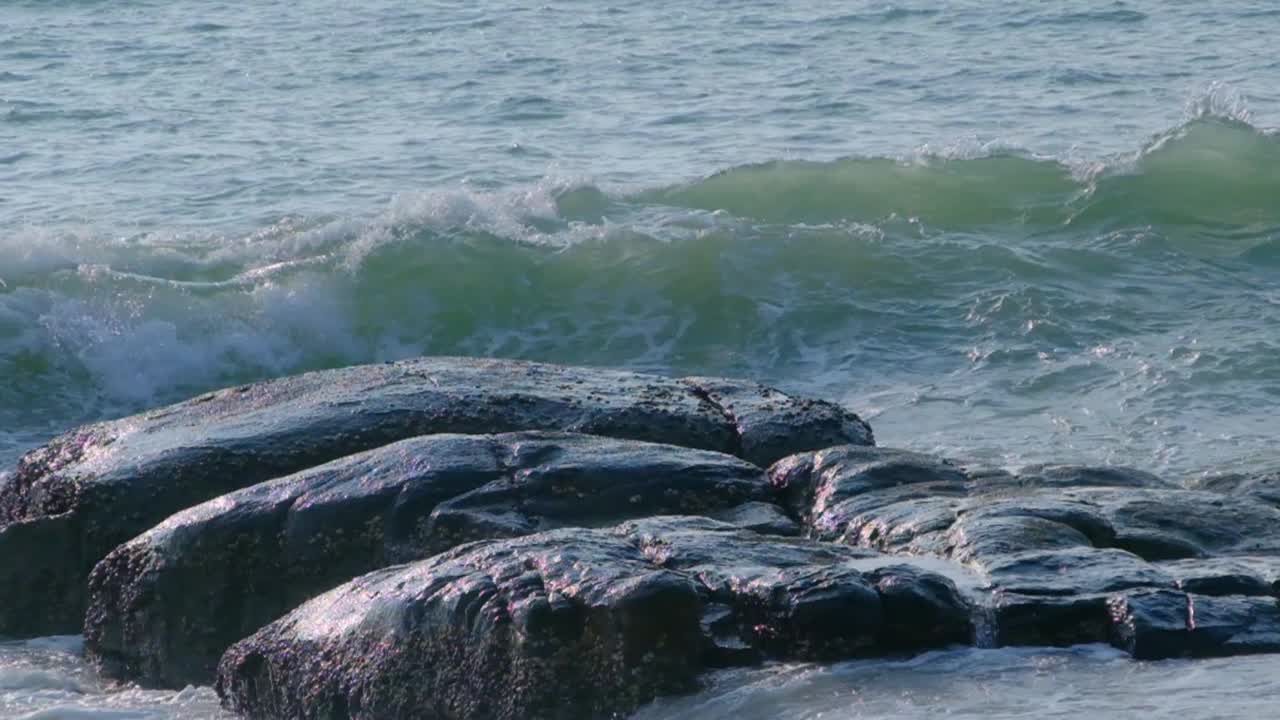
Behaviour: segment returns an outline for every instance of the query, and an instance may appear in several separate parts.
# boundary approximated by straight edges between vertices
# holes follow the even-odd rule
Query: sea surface
[[[0,466],[71,425],[127,414],[216,387],[311,369],[429,354],[477,354],[683,373],[740,375],[844,402],[871,420],[880,442],[1013,466],[1045,460],[1129,464],[1174,478],[1279,466],[1280,333],[1280,6],[1252,0],[837,2],[552,0],[536,3],[383,0],[232,3],[209,0],[6,0],[0,4]],[[822,718],[1262,717],[1280,694],[1280,658],[1140,665],[1088,647],[1073,651],[957,651],[900,662],[774,667],[719,676],[704,694],[649,707],[643,718]],[[79,664],[73,637],[0,644],[0,718],[216,718],[216,700],[207,688],[167,694],[112,688]]]

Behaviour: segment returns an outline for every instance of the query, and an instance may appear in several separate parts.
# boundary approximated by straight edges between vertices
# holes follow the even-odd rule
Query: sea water
[[[1042,461],[1122,463],[1185,480],[1206,473],[1274,468],[1280,379],[1280,136],[1280,62],[1274,58],[1280,11],[1268,2],[764,2],[369,2],[227,3],[210,1],[9,0],[0,6],[0,467],[67,427],[181,399],[211,388],[311,369],[429,354],[471,354],[753,378],[843,402],[872,421],[880,443],[1013,466]],[[703,695],[656,704],[644,717],[881,717],[1216,716],[1257,716],[1280,664],[1271,658],[1143,665],[1087,648],[1073,651],[958,651],[902,662],[776,667],[717,675]],[[0,644],[0,717],[216,717],[211,690],[159,693],[114,689],[79,664],[74,639]]]

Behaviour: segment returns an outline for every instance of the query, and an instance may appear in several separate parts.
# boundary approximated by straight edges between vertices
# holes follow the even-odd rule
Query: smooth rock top
[[[708,666],[753,662],[760,657],[831,659],[969,641],[968,608],[949,581],[896,559],[842,546],[764,536],[703,518],[654,518],[607,529],[559,530],[512,540],[470,544],[425,561],[371,573],[319,597],[233,647],[222,660],[217,689],[232,708],[252,718],[479,719],[608,717],[628,712],[658,695],[693,689],[698,673]]]
[[[408,437],[440,432],[487,433],[527,430],[560,430],[658,442],[742,454],[749,461],[764,465],[788,453],[817,448],[832,442],[873,443],[869,427],[852,413],[830,403],[798,400],[755,383],[674,379],[620,371],[469,358],[428,358],[394,363],[319,372],[217,392],[159,410],[70,432],[25,456],[0,493],[0,634],[23,636],[77,631],[84,608],[84,581],[93,565],[114,548],[175,512],[232,491]]]
[[[795,533],[799,528],[771,502],[777,494],[761,468],[731,455],[674,446],[564,433],[531,432],[494,435],[434,435],[402,441],[226,495],[180,513],[112,552],[92,572],[85,630],[88,654],[110,675],[173,687],[211,682],[220,656],[230,645],[311,598],[361,574],[399,562],[422,559],[470,540],[514,537],[562,527],[600,527],[635,518],[671,514],[716,514],[747,527]]]

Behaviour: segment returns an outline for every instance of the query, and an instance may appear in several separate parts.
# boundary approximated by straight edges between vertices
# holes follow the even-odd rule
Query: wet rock
[[[1016,476],[1021,484],[1041,488],[1071,488],[1094,487],[1123,488],[1165,488],[1174,489],[1180,487],[1153,474],[1128,467],[1113,466],[1050,465],[1045,464],[1023,467]]]
[[[666,445],[575,434],[535,432],[493,435],[434,435],[402,441],[226,495],[176,515],[109,554],[92,572],[85,628],[87,653],[107,674],[170,687],[211,682],[220,656],[229,646],[307,600],[354,577],[394,563],[425,558],[471,540],[516,537],[562,527],[598,527],[652,515],[714,513],[752,528],[789,530],[797,526],[769,501],[775,493],[761,468],[731,455]]]
[[[13,522],[0,528],[0,598],[0,634],[19,636],[49,635],[61,626],[49,619],[48,599],[66,591],[66,578],[61,569],[80,562],[80,544],[77,526],[68,513],[45,518]],[[22,552],[4,552],[4,548],[20,548]]]
[[[802,529],[798,522],[786,514],[782,507],[771,502],[749,502],[722,511],[706,513],[708,517],[763,534],[786,536],[798,536],[802,534]]]
[[[970,631],[966,606],[948,581],[891,559],[853,548],[764,536],[704,518],[654,518],[607,529],[559,530],[512,540],[470,544],[421,562],[374,572],[317,598],[229,649],[219,668],[218,691],[229,706],[251,718],[561,718],[606,717],[626,713],[657,696],[694,689],[699,673],[708,666],[752,661],[759,657],[837,658],[884,651],[888,647],[916,650],[966,639]]]
[[[997,644],[1066,644],[1111,641],[1144,657],[1264,651],[1269,646],[1270,621],[1243,622],[1240,608],[1266,608],[1274,601],[1280,545],[1280,510],[1254,494],[1182,489],[1148,473],[1123,468],[1070,466],[1037,466],[1010,473],[888,448],[848,447],[801,454],[776,463],[769,473],[811,537],[892,552],[935,556],[964,564],[985,580],[992,627],[985,630]],[[1208,633],[1186,608],[1204,608],[1223,629]]]
[[[811,450],[848,443],[852,438],[860,445],[874,445],[870,429],[863,421],[837,405],[822,401],[792,398],[766,386],[716,378],[698,377],[684,380],[696,393],[721,410],[735,428],[738,441],[733,453],[763,466],[794,453],[795,438],[803,437]]]
[[[1111,592],[1138,587],[1175,587],[1174,579],[1133,554],[1121,550],[1090,548],[1086,546],[1067,549],[1031,551],[989,556],[973,564],[982,571],[994,587],[1013,593],[1038,596],[1062,596]]]
[[[1280,471],[1241,473],[1226,473],[1212,474],[1192,480],[1188,485],[1192,488],[1238,496],[1250,497],[1275,506],[1280,506]]]
[[[1112,619],[1108,604],[1109,596],[1094,594],[1055,596],[1024,595],[997,590],[992,598],[990,614],[990,641],[996,646],[1067,646],[1076,644],[1103,643],[1110,641]]]
[[[1179,560],[1157,563],[1158,567],[1175,579],[1178,588],[1194,594],[1217,596],[1233,595],[1256,596],[1280,596],[1280,557],[1236,556],[1238,557]]]
[[[754,384],[723,380],[681,380],[603,369],[573,368],[524,362],[459,358],[431,358],[313,373],[218,392],[145,414],[77,429],[26,455],[0,491],[0,571],[0,635],[33,635],[78,631],[85,605],[84,582],[93,565],[114,548],[173,513],[229,492],[405,438],[439,432],[488,433],[524,430],[562,430],[748,454],[751,460],[764,464],[790,452],[818,448],[838,438],[852,443],[872,443],[870,428],[855,415],[832,404],[796,399]],[[48,553],[27,539],[52,534],[76,546],[68,552]],[[32,557],[46,563],[35,594],[27,583],[29,572],[14,559]],[[16,523],[49,524],[45,530],[6,528]],[[28,606],[42,608],[35,616],[25,613]]]
[[[1174,657],[1216,657],[1257,653],[1272,653],[1280,651],[1280,607],[1275,598],[1207,596],[1163,590],[1122,594],[1111,599],[1113,643],[1140,659],[1162,659]]]

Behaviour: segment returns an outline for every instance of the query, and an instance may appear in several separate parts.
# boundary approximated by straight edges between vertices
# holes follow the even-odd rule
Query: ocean
[[[577,0],[533,4],[314,0],[246,4],[187,0],[4,0],[0,19],[0,467],[70,426],[134,412],[217,387],[313,369],[431,354],[467,354],[751,378],[845,403],[873,423],[879,443],[1012,466],[1051,461],[1127,464],[1180,480],[1218,472],[1275,469],[1280,371],[1280,113],[1280,9],[1270,2],[1080,1],[999,3],[690,1],[636,6]],[[657,703],[641,717],[971,718],[1260,716],[1260,699],[1280,693],[1280,661],[1266,657],[1198,663],[1131,663],[1097,647],[1065,651],[955,651],[909,661],[772,667],[717,676],[703,695]],[[211,690],[157,693],[111,687],[78,663],[75,637],[0,644],[0,717],[217,718]]]

